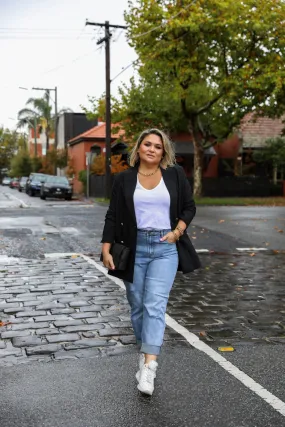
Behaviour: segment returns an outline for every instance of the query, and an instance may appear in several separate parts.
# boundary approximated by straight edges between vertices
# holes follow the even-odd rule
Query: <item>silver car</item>
[[[9,177],[4,177],[2,181],[2,185],[4,186],[6,186],[4,185],[9,186],[11,182],[11,178]]]

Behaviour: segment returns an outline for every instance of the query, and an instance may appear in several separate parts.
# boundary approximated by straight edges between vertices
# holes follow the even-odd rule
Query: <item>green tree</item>
[[[39,131],[41,132],[43,128],[46,136],[46,142],[47,152],[49,149],[49,143],[50,135],[52,127],[52,107],[49,103],[49,93],[47,90],[42,98],[29,98],[25,105],[31,106],[33,108],[27,108],[21,109],[18,113],[18,127],[21,127],[27,125],[31,128],[31,123],[34,123],[34,119],[40,126]]]
[[[29,98],[25,105],[31,106],[33,108],[27,108],[21,109],[18,113],[18,127],[20,128],[26,126],[30,128],[34,127],[35,121],[37,126],[39,126],[39,131],[40,133],[44,130],[46,137],[46,147],[47,153],[49,150],[49,142],[51,133],[55,131],[55,117],[52,113],[52,107],[50,104],[50,98],[49,91],[45,91],[43,97],[39,98]],[[58,111],[58,116],[64,112],[70,112],[71,110],[67,108],[64,108]]]
[[[18,147],[18,136],[16,132],[12,132],[7,129],[6,129],[2,128],[0,128],[0,177],[7,173],[6,171],[10,169],[10,166],[12,158],[14,157]]]
[[[19,177],[24,176],[29,176],[30,174],[33,170],[33,165],[32,160],[29,154],[26,150],[20,150],[15,157],[14,156],[11,162],[11,173],[9,173],[13,176]]]
[[[281,115],[285,108],[285,40],[285,3],[280,0],[262,0],[255,2],[248,0],[241,2],[234,0],[158,0],[129,0],[129,10],[124,14],[128,27],[128,37],[130,45],[136,50],[140,61],[139,72],[142,79],[140,85],[148,86],[148,97],[143,104],[146,109],[148,101],[159,94],[164,94],[179,111],[169,109],[175,116],[182,114],[194,146],[194,194],[199,197],[202,193],[202,179],[203,157],[205,149],[226,137],[239,124],[241,119],[247,112],[255,110],[260,115],[276,116]],[[162,118],[154,111],[155,122],[159,124]],[[132,113],[128,119],[132,122]]]
[[[255,152],[253,157],[255,161],[261,163],[265,164],[266,163],[270,163],[273,167],[273,181],[275,185],[277,182],[277,178],[278,170],[280,170],[281,174],[284,175],[285,167],[285,138],[278,137],[276,138],[271,138],[265,141],[265,145],[262,150]]]
[[[94,118],[98,119],[99,118],[104,121],[106,120],[106,107],[105,96],[104,94],[98,98],[90,96],[88,96],[88,100],[90,105],[88,108],[83,105],[80,106],[85,113],[88,120],[93,120]],[[112,100],[116,99],[112,97]]]

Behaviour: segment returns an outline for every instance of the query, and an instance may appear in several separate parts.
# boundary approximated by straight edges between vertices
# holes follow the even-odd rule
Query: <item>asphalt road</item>
[[[87,351],[88,357],[65,358],[51,361],[50,356],[36,357],[33,362],[25,363],[25,358],[11,367],[8,363],[10,344],[7,340],[5,350],[0,339],[0,380],[1,384],[0,425],[7,427],[58,427],[120,426],[197,427],[280,427],[285,426],[285,354],[284,349],[285,331],[285,292],[284,288],[285,260],[282,253],[285,249],[283,229],[285,221],[285,208],[200,207],[188,233],[197,249],[214,251],[201,255],[204,269],[189,276],[177,275],[168,310],[168,338],[159,361],[159,372],[153,397],[145,398],[137,391],[134,375],[136,371],[137,355],[133,345],[122,347],[125,353],[102,357]],[[8,292],[13,283],[17,261],[9,267],[9,256],[32,261],[25,266],[34,278],[33,268],[44,269],[45,254],[82,253],[89,255],[89,269],[98,258],[106,205],[92,204],[85,201],[68,202],[55,200],[45,202],[0,186],[0,260],[2,277],[9,272],[6,286],[2,281],[0,288],[0,304],[7,304]],[[243,252],[238,249],[255,248],[277,249],[277,254],[259,252],[252,249]],[[234,346],[234,352],[220,352],[219,346]],[[48,301],[55,285],[50,284],[50,294],[44,293]],[[14,292],[24,293],[24,282]],[[123,337],[122,343],[131,343],[131,337]],[[173,340],[169,331],[174,330],[176,335]],[[67,296],[69,281],[63,291]],[[119,310],[105,305],[105,310]],[[43,281],[48,284],[50,275]],[[128,319],[122,316],[122,324]]]
[[[200,206],[194,223],[202,228],[206,224],[207,229],[225,235],[228,239],[229,237],[246,242],[257,247],[261,247],[276,250],[285,250],[285,207],[251,207],[206,207]]]

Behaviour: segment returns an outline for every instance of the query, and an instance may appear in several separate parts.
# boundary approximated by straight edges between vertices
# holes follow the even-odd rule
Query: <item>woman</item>
[[[138,382],[138,388],[141,392],[149,395],[153,393],[157,367],[157,360],[163,341],[165,326],[165,313],[170,291],[172,287],[178,267],[185,273],[192,271],[200,266],[198,257],[185,231],[195,215],[196,211],[190,186],[181,167],[175,165],[175,154],[171,143],[165,134],[157,128],[143,131],[130,155],[130,164],[131,168],[117,175],[114,181],[110,205],[106,215],[102,241],[102,251],[103,263],[109,270],[109,274],[123,279],[126,287],[128,301],[131,308],[131,321],[140,351],[139,370],[136,375]],[[116,270],[110,250],[112,242],[120,243],[131,249],[126,270]]]

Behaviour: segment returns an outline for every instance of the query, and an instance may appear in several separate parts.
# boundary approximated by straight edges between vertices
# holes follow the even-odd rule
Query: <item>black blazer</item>
[[[137,227],[133,197],[137,181],[137,167],[133,167],[122,172],[115,176],[114,180],[110,205],[106,214],[105,221],[101,243],[110,243],[117,242],[122,243],[131,249],[130,261],[126,270],[109,270],[109,274],[132,283],[133,279],[137,236]],[[179,219],[183,220],[188,226],[196,214],[196,209],[190,185],[183,170],[179,165],[165,169],[161,168],[162,176],[170,195],[170,219],[172,230],[176,227]],[[190,272],[200,267],[200,262],[196,252],[186,232],[177,243],[179,258],[179,264],[178,269],[186,273]]]

